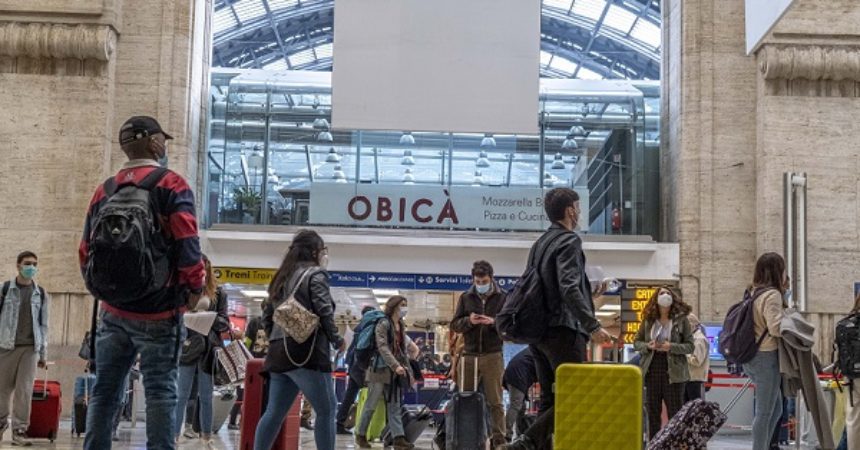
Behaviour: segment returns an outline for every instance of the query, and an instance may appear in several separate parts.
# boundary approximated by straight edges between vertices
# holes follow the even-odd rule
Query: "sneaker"
[[[303,428],[307,430],[314,430],[314,427],[309,419],[302,419],[300,424],[301,428]]]
[[[336,434],[341,435],[352,435],[352,431],[351,431],[342,425],[338,424]]]
[[[412,450],[415,446],[411,443],[403,436],[396,436],[393,442],[393,446],[394,450]]]
[[[235,424],[229,424],[228,426],[228,430],[232,431],[236,431],[240,430],[240,429],[239,425]]]
[[[12,436],[12,444],[16,446],[31,446],[32,444],[25,431],[21,430],[14,430]]]
[[[190,428],[187,428],[184,433],[183,435],[188,439],[195,439],[199,438],[199,435]]]

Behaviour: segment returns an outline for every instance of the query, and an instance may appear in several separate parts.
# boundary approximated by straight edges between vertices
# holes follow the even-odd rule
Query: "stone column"
[[[666,214],[664,227],[669,240],[680,242],[681,287],[686,301],[691,304],[703,320],[721,320],[728,306],[737,301],[744,285],[750,281],[756,250],[755,140],[756,134],[756,59],[744,55],[744,0],[670,0],[663,3],[663,131],[662,189]]]
[[[209,64],[209,19],[212,0],[0,0],[0,175],[0,243],[0,278],[11,278],[15,271],[15,255],[24,249],[34,250],[40,257],[40,282],[53,296],[49,358],[62,361],[62,369],[55,374],[67,387],[83,369],[83,361],[77,360],[76,353],[85,331],[89,329],[92,301],[83,287],[76,254],[85,212],[94,189],[125,160],[117,143],[118,126],[129,116],[140,114],[155,116],[176,139],[170,146],[170,167],[188,177],[193,186],[197,184],[202,144],[201,127]],[[71,411],[69,402],[63,411]]]

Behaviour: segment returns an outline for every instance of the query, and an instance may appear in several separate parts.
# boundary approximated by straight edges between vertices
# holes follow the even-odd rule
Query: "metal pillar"
[[[786,271],[791,277],[790,287],[792,291],[792,306],[802,313],[807,311],[808,286],[807,255],[806,210],[807,180],[806,173],[790,173],[784,173],[784,239],[786,267]]]

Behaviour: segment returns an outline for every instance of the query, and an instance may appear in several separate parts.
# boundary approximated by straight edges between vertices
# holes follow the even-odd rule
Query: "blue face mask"
[[[476,290],[479,294],[483,295],[489,292],[491,288],[491,284],[487,283],[489,284],[477,284],[475,285],[476,289]]]
[[[791,303],[792,295],[792,291],[790,288],[786,290],[784,294],[784,301],[789,304]]]
[[[37,266],[30,265],[26,265],[21,267],[20,273],[22,277],[29,280],[34,278],[38,274],[38,270]]]

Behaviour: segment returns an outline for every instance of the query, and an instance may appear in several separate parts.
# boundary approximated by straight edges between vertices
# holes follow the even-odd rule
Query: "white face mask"
[[[329,257],[327,253],[325,253],[320,257],[319,266],[323,269],[327,269],[329,262]]]
[[[673,299],[671,295],[667,293],[663,293],[658,296],[658,305],[666,308],[671,307],[673,303]]]
[[[407,316],[408,311],[408,307],[402,307],[400,310],[400,318],[403,319]]]

